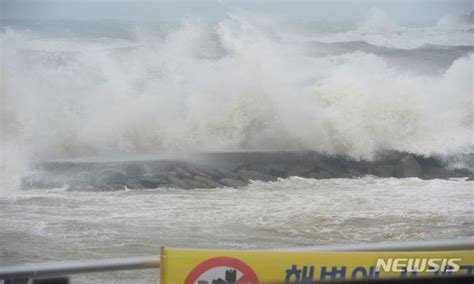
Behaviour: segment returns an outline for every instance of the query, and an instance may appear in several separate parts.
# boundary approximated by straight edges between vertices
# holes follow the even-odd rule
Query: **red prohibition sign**
[[[235,258],[229,257],[216,257],[207,260],[201,263],[192,270],[185,280],[183,284],[193,284],[197,283],[204,274],[214,269],[223,268],[230,268],[238,272],[240,276],[235,283],[240,284],[248,283],[257,284],[259,283],[258,278],[254,271],[246,264],[240,260]],[[225,277],[223,275],[221,279]],[[210,281],[208,284],[212,284]]]

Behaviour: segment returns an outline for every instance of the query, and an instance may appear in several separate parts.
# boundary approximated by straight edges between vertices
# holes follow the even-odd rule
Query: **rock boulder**
[[[374,168],[374,174],[379,177],[393,177],[394,175],[394,166],[390,165],[379,165]]]
[[[421,178],[423,175],[423,169],[416,159],[411,155],[407,155],[404,157],[396,164],[394,173],[396,177],[401,178],[416,177]]]
[[[227,186],[234,187],[242,187],[246,185],[246,183],[240,180],[238,180],[230,178],[222,178],[224,179],[220,179],[219,182]]]

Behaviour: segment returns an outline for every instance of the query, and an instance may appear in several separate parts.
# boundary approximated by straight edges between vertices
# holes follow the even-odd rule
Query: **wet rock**
[[[328,179],[332,178],[331,174],[325,171],[321,171],[319,172],[313,172],[308,174],[308,178],[319,179]]]
[[[146,178],[151,177],[151,178],[160,180],[165,181],[168,179],[168,175],[170,174],[177,175],[173,172],[167,171],[163,172],[155,172],[154,174],[150,175],[146,175],[145,179]]]
[[[208,185],[208,187],[214,188],[218,187],[222,187],[223,185],[216,181],[211,178],[205,177],[206,176],[201,176],[197,175],[199,176],[195,176],[193,180],[199,182],[203,183],[207,185]]]
[[[123,173],[119,171],[115,170],[105,170],[100,173],[98,180],[99,185],[104,185],[115,186],[117,185],[124,186],[127,180],[127,176]]]
[[[271,175],[266,174],[254,171],[245,170],[241,170],[237,172],[240,175],[242,179],[248,182],[251,180],[271,181],[275,181],[278,179],[277,178]]]
[[[349,169],[348,172],[349,177],[363,177],[365,174],[361,171],[358,169],[352,168],[354,169]]]
[[[451,177],[455,176],[455,173],[447,169],[439,167],[433,166],[431,166],[424,169],[423,179],[447,179]]]
[[[229,171],[223,170],[219,170],[220,175],[224,178],[232,179],[236,180],[240,180],[241,179],[240,175],[239,175],[236,173]]]
[[[224,178],[219,180],[220,183],[228,186],[237,188],[238,187],[242,187],[246,185],[246,183],[240,180],[238,180],[230,178]]]
[[[193,188],[186,182],[178,177],[177,176],[175,173],[169,173],[167,176],[167,178],[170,183],[171,184],[175,185],[179,188],[185,189],[189,189]]]
[[[273,164],[268,167],[268,173],[273,176],[280,177],[287,177],[287,170],[285,166],[281,164]]]
[[[308,174],[313,171],[314,167],[313,165],[295,165],[291,167],[290,167],[286,173],[287,178],[288,177],[293,176],[303,177],[307,177]]]
[[[202,167],[201,166],[200,171],[208,176],[212,177],[210,178],[216,180],[224,177],[217,168],[213,167]]]
[[[340,164],[337,160],[318,160],[315,165],[317,169],[330,173],[333,177],[339,178],[344,177],[348,177],[348,175],[346,171]]]
[[[192,166],[189,166],[185,168],[194,176],[198,176],[205,177],[212,180],[214,178],[209,174],[204,171],[206,170],[202,170]]]
[[[189,172],[182,168],[178,167],[177,166],[174,170],[174,172],[179,176],[177,177],[192,179],[193,177],[193,175]]]
[[[136,180],[130,180],[130,179],[125,183],[125,187],[129,189],[142,189],[147,188],[143,186],[140,181]]]
[[[139,180],[140,184],[145,188],[156,188],[161,187],[159,186],[167,182],[166,181],[166,180],[162,178],[161,179],[157,177],[144,177]]]
[[[470,176],[472,173],[472,171],[467,168],[457,168],[453,171],[458,175],[463,177]]]
[[[75,174],[72,179],[71,181],[71,185],[78,186],[90,186],[94,184],[95,183],[95,179],[93,174],[90,172],[80,172],[76,174]]]
[[[182,179],[192,187],[190,188],[212,188],[209,185],[200,181],[192,179],[190,179],[184,178],[186,179]]]
[[[394,173],[395,167],[391,165],[378,165],[380,166],[376,166],[373,170],[374,175],[378,176],[379,177],[393,177],[394,175]]]
[[[167,160],[169,161],[159,161],[151,162],[148,166],[149,172],[167,172],[174,171],[172,170],[176,167],[177,163],[176,161],[171,161]]]
[[[142,176],[144,172],[144,167],[141,163],[137,163],[127,162],[122,167],[123,170],[126,176],[132,178],[136,178]]]
[[[394,173],[396,177],[400,178],[417,177],[422,177],[423,173],[423,169],[417,161],[412,155],[407,155],[404,157],[396,164]]]

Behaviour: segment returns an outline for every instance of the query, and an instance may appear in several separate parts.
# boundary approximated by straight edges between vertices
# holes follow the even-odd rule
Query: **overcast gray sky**
[[[290,19],[309,21],[334,21],[353,22],[362,19],[370,7],[377,7],[382,9],[392,18],[401,23],[430,23],[447,14],[468,14],[473,8],[474,0],[312,0],[282,0],[278,1],[262,0],[197,0],[191,1],[147,0],[20,0],[1,0],[1,18],[6,19],[40,19],[101,20],[107,19],[133,21],[174,21],[189,15],[201,17],[213,20],[223,17],[230,9],[241,8],[259,12],[281,15]]]

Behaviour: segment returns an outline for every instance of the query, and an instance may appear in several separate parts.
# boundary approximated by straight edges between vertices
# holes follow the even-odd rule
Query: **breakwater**
[[[37,164],[31,174],[23,178],[22,185],[23,189],[36,188],[53,188],[66,187],[71,190],[118,190],[122,189],[171,188],[191,189],[196,188],[239,187],[245,186],[253,180],[268,181],[275,181],[279,178],[285,178],[294,176],[317,179],[346,178],[354,178],[370,175],[386,178],[392,177],[399,178],[415,177],[425,179],[442,179],[467,177],[473,180],[473,172],[468,168],[449,168],[441,161],[434,158],[426,158],[404,153],[393,153],[387,154],[374,161],[357,161],[341,157],[333,157],[321,155],[314,152],[298,151],[300,152],[243,152],[169,155],[150,157],[146,159],[138,159],[114,161],[94,160],[70,161],[51,161]]]

